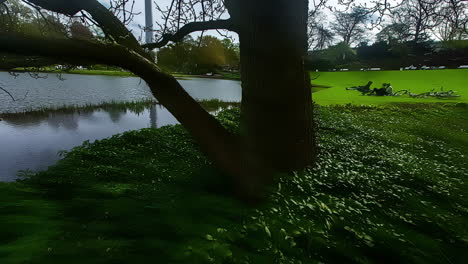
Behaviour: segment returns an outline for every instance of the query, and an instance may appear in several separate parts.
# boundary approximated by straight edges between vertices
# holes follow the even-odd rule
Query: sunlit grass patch
[[[313,98],[316,103],[323,105],[345,104],[349,103],[358,105],[363,104],[367,105],[372,104],[385,104],[397,102],[406,103],[410,104],[423,102],[427,103],[436,102],[468,102],[468,70],[427,70],[405,71],[371,71],[349,72],[330,72],[310,73],[312,78],[317,78],[311,82],[332,86],[332,88],[322,90],[314,94]],[[344,88],[363,85],[370,81],[374,82],[370,89],[381,87],[383,83],[390,83],[394,89],[394,92],[401,90],[408,90],[415,94],[419,93],[428,92],[434,89],[439,92],[442,87],[445,91],[454,90],[461,97],[440,99],[434,98],[411,98],[407,96],[366,96],[357,91],[346,90]]]

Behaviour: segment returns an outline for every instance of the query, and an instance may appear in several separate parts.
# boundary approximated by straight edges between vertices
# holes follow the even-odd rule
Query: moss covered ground
[[[71,151],[56,165],[36,175],[23,175],[25,179],[14,183],[0,183],[0,263],[232,263],[464,263],[468,255],[468,184],[468,107],[464,104],[453,105],[435,104],[372,106],[350,106],[318,107],[321,157],[316,168],[297,172],[294,176],[280,175],[270,189],[268,201],[257,208],[249,208],[232,198],[232,185],[199,151],[182,127],[174,126],[129,132],[93,143],[85,143]],[[230,130],[237,131],[239,113],[236,108],[221,113],[218,117]]]
[[[338,72],[328,72],[310,73],[313,79],[312,83],[332,86],[332,88],[325,89],[321,89],[313,95],[315,102],[321,105],[345,104],[349,103],[358,105],[362,104],[366,105],[373,104],[385,104],[397,102],[406,103],[461,102],[468,103],[468,70],[462,69],[456,70],[426,70],[404,71],[382,71]],[[365,85],[369,81],[373,82],[372,88],[378,88],[382,87],[382,83],[390,83],[395,91],[404,90],[408,90],[415,94],[419,93],[428,92],[434,89],[439,92],[442,87],[445,91],[452,90],[457,91],[459,98],[446,99],[428,98],[411,98],[407,96],[394,97],[390,96],[378,97],[380,96],[363,96],[360,92],[344,90],[347,87]]]

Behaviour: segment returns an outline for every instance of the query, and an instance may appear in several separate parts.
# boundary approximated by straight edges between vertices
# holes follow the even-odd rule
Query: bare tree
[[[321,12],[315,10],[309,12],[308,31],[308,37],[309,43],[308,48],[314,50],[321,50],[325,48],[331,44],[333,40],[334,36],[333,32],[324,25],[325,17]]]
[[[436,19],[438,17],[438,13],[441,7],[441,0],[404,0],[400,6],[392,12],[392,16],[395,23],[408,25],[410,28],[410,33],[412,36],[412,40],[416,43],[424,40],[429,38],[429,34],[431,30],[435,28],[441,21]]]
[[[340,36],[345,44],[351,45],[362,39],[364,37],[366,30],[365,25],[367,21],[369,15],[369,11],[363,8],[355,8],[348,12],[337,12],[335,15],[335,20],[332,25],[332,28],[336,35]]]
[[[437,13],[436,22],[437,20],[437,26],[432,30],[435,35],[441,40],[445,41],[466,39],[468,36],[468,5],[466,1],[458,0],[441,0],[441,6]]]

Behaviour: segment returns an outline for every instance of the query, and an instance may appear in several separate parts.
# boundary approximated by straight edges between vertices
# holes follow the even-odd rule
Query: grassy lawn
[[[355,72],[327,72],[311,73],[312,78],[318,77],[313,83],[332,86],[332,88],[324,89],[314,93],[313,97],[315,102],[321,105],[346,104],[383,104],[395,102],[407,103],[420,102],[424,102],[428,103],[433,102],[468,102],[468,70],[437,70],[397,71],[377,71]],[[456,91],[462,97],[451,99],[421,98],[422,99],[410,98],[408,96],[392,97],[362,96],[360,92],[344,90],[347,87],[365,85],[369,81],[373,81],[371,88],[380,88],[383,83],[391,83],[395,91],[404,90],[409,90],[413,93],[418,93],[427,92],[433,89],[439,91],[442,86],[445,91],[450,90]]]
[[[214,76],[200,75],[194,75],[178,73],[172,73],[173,76],[179,79],[180,78],[201,78],[218,79],[233,80],[240,81],[241,77],[240,78],[240,73],[222,72],[217,72]]]
[[[51,73],[73,74],[88,75],[99,75],[106,76],[125,77],[136,77],[133,73],[124,71],[106,70],[81,70],[75,69],[67,71],[57,70],[53,68],[47,68],[42,70],[34,69],[29,69],[34,72]],[[14,70],[21,72],[29,70],[25,68],[18,68]]]
[[[295,176],[281,176],[271,188],[268,202],[256,209],[244,207],[231,197],[231,185],[199,152],[187,133],[179,126],[133,131],[91,144],[87,143],[69,152],[63,160],[48,170],[16,183],[0,183],[0,264],[31,263],[166,263],[463,263],[468,256],[468,183],[468,109],[467,105],[413,104],[374,107],[340,106],[318,108],[321,155],[316,169],[298,172]],[[239,110],[233,109],[220,114],[219,119],[231,130],[238,131]]]
[[[83,75],[99,75],[103,76],[126,77],[139,77],[128,71],[104,70],[81,70],[75,69],[67,71],[64,71],[52,69],[46,69],[39,72],[50,73],[76,74]],[[239,73],[221,72],[214,77],[203,75],[193,75],[174,73],[173,76],[178,79],[201,78],[225,79],[228,80],[240,80],[240,76]],[[24,71],[27,69],[22,68],[18,68],[17,71]],[[33,69],[33,71],[37,71],[37,69]]]
[[[79,70],[75,69],[65,73],[73,74],[92,75],[115,76],[118,77],[137,77],[133,73],[124,71],[104,70]]]

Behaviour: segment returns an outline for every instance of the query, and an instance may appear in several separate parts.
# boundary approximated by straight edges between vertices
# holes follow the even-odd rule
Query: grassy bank
[[[180,78],[190,79],[191,78],[198,78],[217,79],[231,80],[240,81],[241,79],[240,75],[239,73],[235,73],[223,72],[221,73],[217,73],[217,74],[213,76],[201,75],[194,75],[177,73],[171,74],[174,76],[179,79]]]
[[[381,107],[362,107],[344,106],[319,108],[321,144],[320,160],[316,169],[299,172],[293,177],[281,177],[271,189],[269,202],[257,209],[247,208],[231,198],[231,185],[199,152],[187,133],[179,126],[133,131],[91,144],[87,143],[66,154],[65,158],[47,171],[17,183],[0,183],[0,263],[147,263],[153,260],[162,263],[461,263],[467,258],[468,236],[467,160],[468,150],[468,108],[462,105],[454,106],[418,104]],[[219,115],[224,125],[236,132],[239,114],[234,108]]]
[[[54,107],[47,107],[37,108],[26,110],[22,112],[0,113],[0,117],[4,117],[20,115],[47,115],[52,112],[70,113],[77,112],[85,112],[100,109],[109,110],[107,109],[120,110],[128,110],[132,111],[136,113],[140,113],[150,106],[157,104],[157,102],[153,100],[145,100],[141,101],[137,101],[123,102],[119,101],[103,102],[99,104],[75,105],[66,105]]]
[[[54,107],[45,107],[33,109],[26,110],[22,112],[0,113],[0,118],[22,115],[47,115],[50,113],[59,112],[64,113],[83,112],[87,112],[96,110],[100,109],[107,110],[128,110],[138,114],[142,112],[152,106],[158,104],[156,100],[144,100],[142,101],[135,101],[125,102],[117,101],[105,102],[98,104],[76,105],[66,105]],[[208,100],[198,100],[201,106],[206,110],[210,112],[219,110],[221,108],[226,108],[235,107],[241,104],[237,102],[227,102],[221,101],[217,99],[210,99]]]
[[[51,69],[47,68],[43,69],[38,69],[34,68],[29,70],[24,68],[18,68],[13,71],[16,72],[25,72],[29,71],[41,73],[62,74],[70,74],[91,75],[111,76],[120,77],[137,77],[133,73],[124,71],[106,70],[80,70],[76,69],[64,71],[62,70]]]
[[[314,101],[320,105],[343,104],[384,104],[396,102],[407,103],[422,102],[426,103],[437,102],[468,102],[468,70],[431,70],[401,71],[376,71],[354,72],[329,72],[311,73],[312,78],[318,77],[314,82],[324,85],[332,86],[332,88],[324,89],[314,94]],[[450,99],[422,98],[423,99],[409,98],[408,96],[392,97],[362,96],[358,91],[348,91],[344,88],[361,85],[365,85],[369,81],[373,81],[372,88],[380,88],[383,83],[391,83],[395,91],[404,90],[409,90],[414,93],[420,93],[427,92],[433,89],[439,90],[442,86],[445,91],[450,90],[456,91],[462,97]]]
[[[124,71],[104,70],[75,70],[77,69],[67,72],[65,73],[72,74],[91,75],[114,76],[117,77],[137,77],[137,76],[130,72]]]
[[[34,72],[46,73],[59,74],[59,73],[66,74],[92,75],[108,76],[121,77],[139,77],[128,71],[106,70],[82,70],[74,69],[65,71],[52,69],[30,69]],[[234,80],[240,80],[240,73],[220,72],[214,76],[198,75],[194,75],[175,73],[171,74],[178,79],[201,78],[219,79]],[[14,71],[19,72],[25,72],[28,70],[23,68],[19,68]]]

